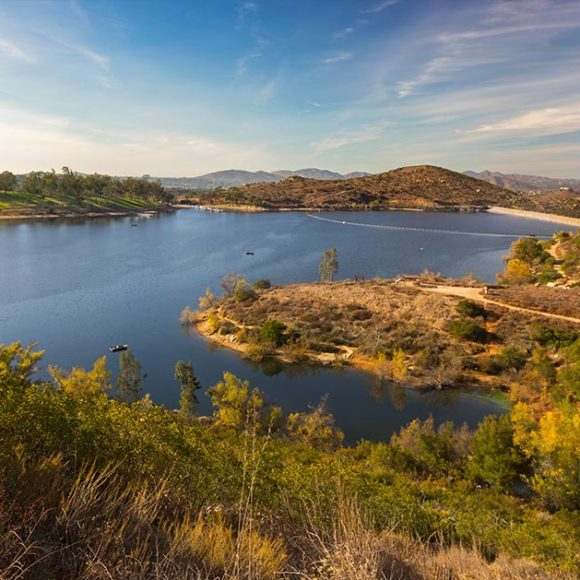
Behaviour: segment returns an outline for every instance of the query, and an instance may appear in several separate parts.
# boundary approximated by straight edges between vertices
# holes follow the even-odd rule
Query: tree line
[[[82,175],[64,166],[61,173],[57,173],[54,169],[49,172],[34,171],[20,177],[7,170],[0,173],[0,191],[20,191],[36,195],[47,196],[57,195],[70,196],[78,198],[93,197],[121,198],[125,197],[150,200],[162,203],[170,202],[173,197],[161,184],[158,180],[152,180],[146,177],[139,178],[133,177],[121,178],[98,174]]]

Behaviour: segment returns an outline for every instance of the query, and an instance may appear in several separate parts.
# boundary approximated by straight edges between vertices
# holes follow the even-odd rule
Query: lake
[[[362,438],[382,440],[416,417],[425,418],[432,414],[438,423],[449,419],[474,425],[485,415],[504,412],[506,406],[496,400],[470,391],[421,392],[383,384],[371,376],[353,369],[314,369],[251,364],[232,351],[212,347],[200,336],[183,331],[177,318],[185,305],[197,306],[197,299],[208,286],[218,293],[220,277],[227,272],[240,272],[251,281],[265,277],[279,284],[317,279],[321,253],[336,246],[340,265],[339,279],[357,275],[391,277],[401,273],[419,273],[426,268],[452,277],[472,272],[485,281],[493,281],[514,237],[454,234],[449,232],[546,235],[571,227],[502,215],[401,212],[315,214],[331,221],[316,220],[300,212],[244,214],[203,212],[192,208],[149,218],[126,218],[32,222],[0,222],[0,339],[1,343],[38,341],[46,351],[45,361],[66,367],[91,365],[95,359],[107,353],[111,370],[116,370],[116,356],[108,354],[108,344],[128,343],[147,374],[145,389],[156,402],[174,408],[180,391],[172,376],[176,360],[191,360],[205,389],[218,381],[226,369],[265,391],[272,402],[282,405],[285,411],[304,410],[328,393],[328,405],[350,443]],[[209,398],[200,394],[200,414],[211,413]],[[381,226],[411,228],[415,230],[385,229]]]

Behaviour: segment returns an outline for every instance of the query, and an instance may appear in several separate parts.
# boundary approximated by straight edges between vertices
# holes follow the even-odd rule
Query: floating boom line
[[[482,232],[473,232],[441,229],[391,225],[379,224],[373,224],[326,218],[307,213],[307,217],[317,220],[336,224],[387,230],[414,232],[423,232],[439,234],[454,235],[480,236],[489,237],[505,237],[512,238],[533,237],[550,239],[552,236],[539,234],[526,234]]]

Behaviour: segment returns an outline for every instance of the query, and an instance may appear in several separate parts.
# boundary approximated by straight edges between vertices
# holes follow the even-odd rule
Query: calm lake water
[[[250,280],[266,277],[277,283],[316,280],[321,252],[336,246],[340,264],[340,279],[358,275],[388,277],[403,273],[419,273],[425,268],[454,277],[471,271],[484,280],[493,281],[513,238],[371,228],[350,225],[346,222],[468,232],[548,235],[567,226],[492,214],[437,214],[406,212],[316,214],[340,223],[318,221],[298,212],[251,214],[209,213],[186,209],[148,219],[125,218],[73,221],[12,223],[0,222],[0,343],[38,341],[46,351],[45,360],[65,367],[88,366],[114,343],[128,343],[147,373],[145,389],[157,403],[176,407],[179,389],[173,378],[173,366],[178,359],[191,360],[205,388],[215,383],[226,369],[258,386],[287,411],[304,410],[328,393],[328,405],[351,443],[362,438],[384,439],[414,418],[432,415],[438,423],[449,419],[474,425],[486,415],[504,411],[502,404],[479,394],[460,390],[423,393],[382,384],[369,375],[353,370],[281,368],[277,365],[256,366],[245,361],[232,351],[212,347],[200,336],[183,331],[177,318],[185,305],[195,306],[207,286],[218,292],[221,275],[239,271]],[[208,397],[200,395],[200,414],[212,412]],[[109,367],[116,370],[116,355],[109,355]]]

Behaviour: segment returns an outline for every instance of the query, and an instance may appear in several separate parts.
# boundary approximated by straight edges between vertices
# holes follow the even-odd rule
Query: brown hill
[[[202,198],[204,203],[228,205],[248,205],[271,209],[333,209],[350,210],[373,209],[417,209],[437,211],[454,211],[484,208],[491,205],[571,215],[580,215],[580,204],[577,197],[564,199],[546,200],[525,194],[513,192],[466,175],[435,166],[424,165],[399,168],[385,173],[350,179],[326,181],[293,176],[276,183],[258,183],[211,193]]]

